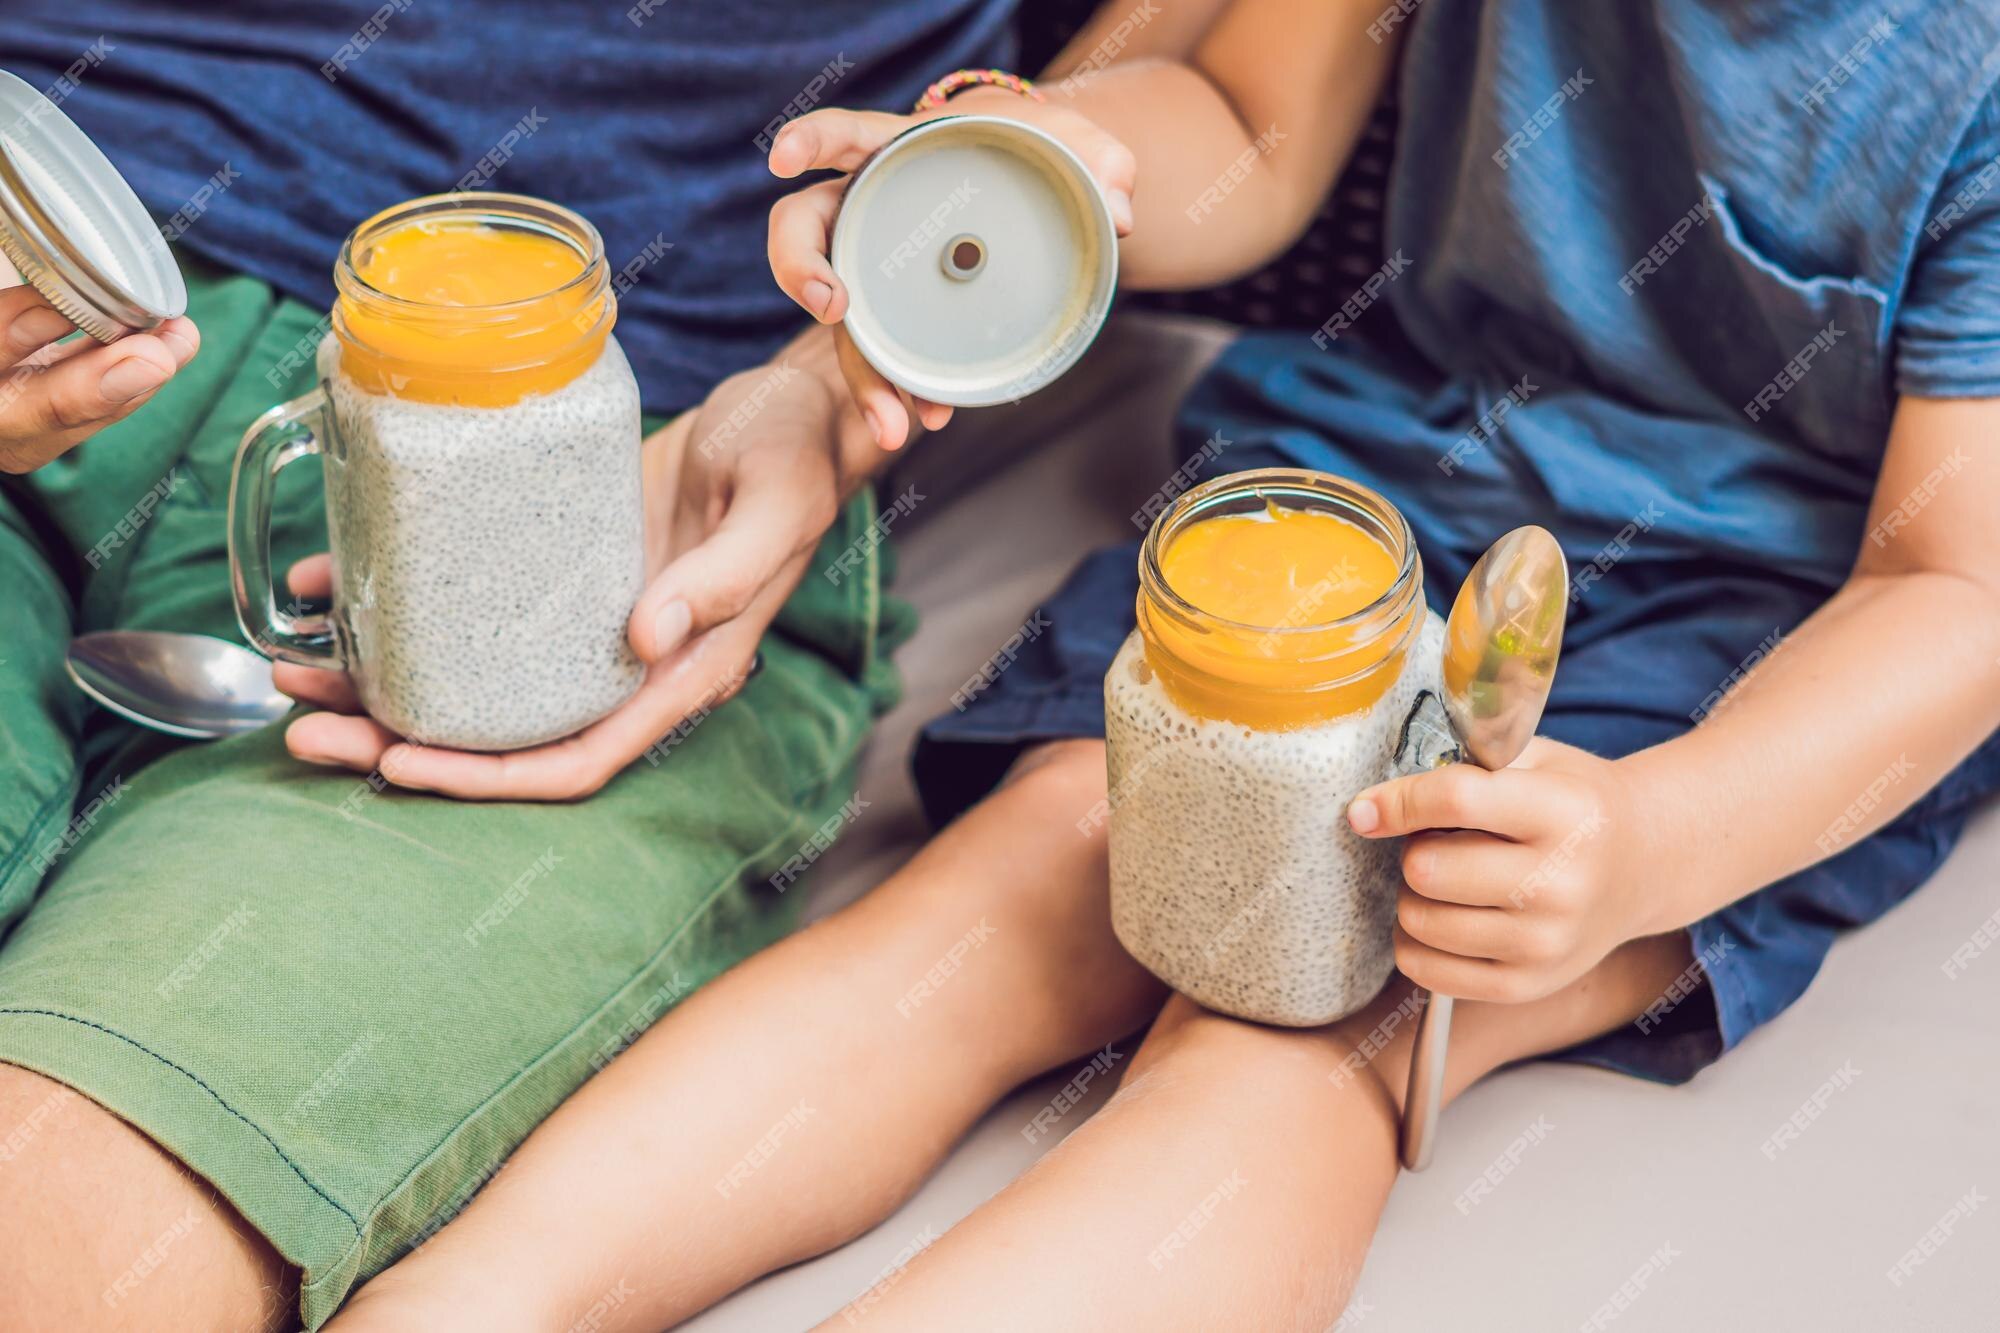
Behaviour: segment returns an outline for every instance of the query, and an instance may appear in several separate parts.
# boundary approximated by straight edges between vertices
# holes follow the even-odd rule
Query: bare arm
[[[1538,739],[1516,767],[1492,774],[1457,765],[1362,792],[1348,812],[1356,831],[1372,838],[1408,834],[1398,921],[1397,966],[1414,981],[1457,996],[1511,1002],[1539,998],[1572,981],[1626,940],[1677,930],[1868,836],[1909,807],[2000,726],[2000,435],[2000,400],[1903,400],[1897,411],[1859,559],[1843,589],[1709,701],[1703,723],[1673,739],[1615,761]]]
[[[1187,60],[1192,55],[1231,0],[1105,0],[1088,21],[1038,76],[1044,83],[1063,80],[1088,81],[1114,62],[1144,59]]]
[[[1235,0],[1216,20],[1186,63],[1134,62],[1092,82],[1044,88],[1052,102],[1085,114],[1132,150],[1138,165],[1133,234],[1122,251],[1121,280],[1141,288],[1189,288],[1211,285],[1255,270],[1290,247],[1313,218],[1355,146],[1394,65],[1396,37],[1368,34],[1382,7],[1373,0]]]
[[[2000,457],[2000,400],[1904,400],[1899,406],[1857,565],[1842,590],[1759,662],[1695,730],[1631,758],[1632,778],[1674,815],[1660,823],[1657,853],[1676,868],[1655,905],[1654,930],[1680,926],[1859,841],[1903,812],[2000,726]]]

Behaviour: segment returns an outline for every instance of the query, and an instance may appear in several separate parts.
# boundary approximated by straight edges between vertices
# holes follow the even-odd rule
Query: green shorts
[[[255,281],[190,265],[191,313],[204,333],[201,356],[142,411],[28,478],[0,478],[0,1058],[77,1088],[141,1129],[214,1185],[302,1274],[302,1319],[317,1328],[353,1288],[442,1225],[539,1121],[638,1032],[689,992],[794,926],[801,898],[785,866],[841,822],[864,732],[897,688],[884,652],[910,629],[908,608],[884,598],[867,494],[847,507],[822,551],[865,553],[838,582],[809,573],[762,645],[766,667],[742,692],[584,802],[564,805],[454,803],[291,761],[276,726],[224,743],[171,743],[87,705],[66,680],[61,660],[70,634],[114,625],[237,635],[227,587],[224,510],[235,443],[259,412],[308,388],[317,313]],[[318,480],[308,475],[282,491],[273,529],[281,559],[324,547]]]

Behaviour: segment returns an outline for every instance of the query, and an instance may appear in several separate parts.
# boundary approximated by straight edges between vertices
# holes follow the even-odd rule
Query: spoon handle
[[[1454,999],[1450,996],[1429,991],[1416,1027],[1399,1137],[1399,1157],[1405,1170],[1420,1171],[1428,1167],[1435,1145]]]
[[[1454,998],[1419,988],[1419,994],[1426,996],[1415,1031],[1402,1117],[1399,1128],[1399,1157],[1405,1169],[1418,1172],[1428,1166],[1435,1144]],[[1415,699],[1399,737],[1393,768],[1400,776],[1436,768],[1466,759],[1437,694],[1425,689]]]

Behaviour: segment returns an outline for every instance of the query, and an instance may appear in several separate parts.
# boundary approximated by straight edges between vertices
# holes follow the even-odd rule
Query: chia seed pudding
[[[319,347],[319,366],[335,426],[324,453],[328,520],[336,573],[337,626],[363,706],[382,724],[419,743],[486,752],[524,748],[569,735],[617,707],[639,687],[645,668],[626,642],[626,624],[644,583],[639,394],[625,355],[611,336],[587,371],[558,388],[497,409],[409,401],[365,391],[341,373],[339,339],[329,333]]]
[[[1107,674],[1105,687],[1110,799],[1110,882],[1113,929],[1131,955],[1166,983],[1213,1010],[1252,1020],[1290,1026],[1320,1025],[1355,1012],[1378,993],[1394,968],[1392,931],[1400,872],[1400,839],[1361,839],[1345,823],[1345,806],[1363,788],[1391,777],[1397,736],[1420,688],[1433,688],[1444,626],[1436,613],[1429,613],[1396,678],[1373,704],[1356,713],[1292,730],[1261,730],[1192,715],[1179,706],[1146,660],[1142,635],[1134,631]]]

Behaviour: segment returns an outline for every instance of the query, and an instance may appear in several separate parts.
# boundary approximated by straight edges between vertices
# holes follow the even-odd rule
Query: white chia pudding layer
[[[318,352],[336,428],[324,451],[328,522],[336,573],[336,622],[360,697],[371,717],[419,743],[480,751],[514,750],[566,736],[616,708],[638,688],[645,669],[626,642],[626,623],[644,585],[640,396],[628,362],[614,338],[587,371],[559,389],[501,408],[450,406],[403,400],[363,391],[339,373],[338,340],[328,334]]]
[[[1279,733],[1193,716],[1180,708],[1145,661],[1142,638],[1134,631],[1107,674],[1105,687],[1110,799],[1110,887],[1114,930],[1128,952],[1162,980],[1212,1010],[1287,1027],[1320,1025],[1357,1011],[1379,992],[1393,969],[1392,931],[1400,872],[1400,839],[1360,839],[1345,822],[1346,805],[1361,789],[1390,777],[1400,728],[1420,689],[1435,689],[1443,621],[1431,612],[1399,676],[1371,708],[1328,722]]]

